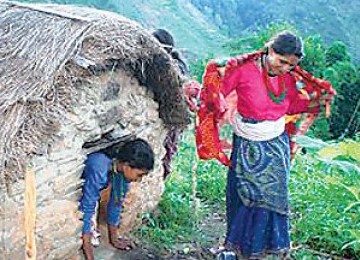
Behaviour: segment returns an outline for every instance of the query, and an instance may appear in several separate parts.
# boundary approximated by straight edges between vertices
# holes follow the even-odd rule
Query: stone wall
[[[64,115],[64,124],[49,144],[44,144],[43,154],[32,157],[28,167],[36,173],[37,203],[36,235],[37,253],[37,259],[78,259],[81,253],[79,249],[81,245],[80,233],[82,224],[79,220],[81,214],[77,211],[78,201],[81,195],[82,180],[80,179],[87,153],[101,149],[120,139],[133,135],[143,138],[151,144],[156,155],[156,162],[155,169],[139,183],[132,184],[125,200],[125,212],[122,216],[121,232],[127,232],[140,221],[139,214],[154,209],[159,201],[164,189],[163,172],[161,165],[161,158],[165,155],[165,150],[162,145],[166,132],[163,124],[158,115],[158,104],[153,101],[151,94],[138,84],[137,80],[121,72],[110,72],[94,78],[88,83],[79,85],[72,113]],[[0,225],[1,231],[0,242],[0,254],[2,259],[24,259],[25,242],[24,235],[24,181],[20,181],[11,186],[11,190],[0,194]],[[91,147],[84,148],[84,144],[94,143]]]

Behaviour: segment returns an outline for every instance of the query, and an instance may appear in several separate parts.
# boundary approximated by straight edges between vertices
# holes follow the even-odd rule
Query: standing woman
[[[235,90],[237,95],[237,108],[234,123],[234,131],[230,169],[228,173],[226,197],[227,209],[227,231],[225,245],[226,250],[235,251],[237,255],[252,259],[261,259],[269,255],[275,255],[281,259],[289,259],[290,240],[289,235],[289,200],[288,183],[290,168],[290,148],[288,135],[285,131],[285,115],[307,112],[319,104],[302,97],[296,89],[296,81],[290,72],[304,56],[302,40],[291,32],[285,31],[273,37],[265,46],[264,51],[246,55],[228,62],[224,73],[221,93],[226,97]]]

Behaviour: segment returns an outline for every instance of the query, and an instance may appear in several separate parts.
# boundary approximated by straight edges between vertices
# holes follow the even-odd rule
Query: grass
[[[157,248],[169,250],[173,249],[175,244],[196,241],[204,241],[202,232],[199,229],[201,220],[217,205],[222,205],[221,211],[225,211],[225,168],[214,162],[205,162],[197,160],[194,143],[195,141],[193,136],[190,132],[185,135],[180,144],[177,156],[174,159],[174,166],[172,174],[168,177],[165,184],[166,190],[156,212],[152,214],[145,214],[144,216],[147,220],[147,224],[137,231],[141,238],[146,240]]]

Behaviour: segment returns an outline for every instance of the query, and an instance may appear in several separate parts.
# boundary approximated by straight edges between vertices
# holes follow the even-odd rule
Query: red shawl
[[[198,155],[200,159],[217,159],[226,166],[230,166],[230,161],[226,154],[224,153],[219,135],[219,123],[225,120],[229,120],[230,116],[226,116],[225,101],[220,94],[223,78],[220,72],[222,65],[212,61],[207,64],[203,78],[203,86],[200,96],[200,106],[196,120],[196,142]],[[298,83],[299,89],[299,95],[304,95],[310,99],[314,100],[319,106],[314,109],[310,109],[305,118],[302,120],[300,115],[290,116],[287,117],[286,130],[290,137],[291,143],[291,151],[293,157],[298,148],[292,138],[293,136],[305,134],[313,122],[318,117],[320,102],[320,97],[324,96],[324,92],[326,93],[325,100],[326,116],[330,115],[330,104],[332,99],[336,93],[329,82],[316,78],[299,66],[297,66],[291,73]],[[246,62],[260,57],[263,53],[260,51],[228,59],[225,68],[227,73]],[[227,104],[230,110],[234,110],[237,104]],[[300,120],[300,124],[295,123]]]

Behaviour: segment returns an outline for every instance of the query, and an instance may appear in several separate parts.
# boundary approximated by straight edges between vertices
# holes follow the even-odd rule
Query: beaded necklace
[[[279,91],[276,93],[275,89],[270,80],[269,76],[269,72],[266,68],[265,63],[265,55],[263,55],[261,59],[262,71],[262,75],[267,91],[268,94],[271,100],[277,104],[279,104],[284,100],[286,96],[287,90],[285,83],[284,76],[282,75],[277,76],[278,81]]]

